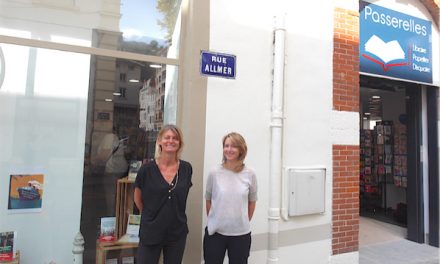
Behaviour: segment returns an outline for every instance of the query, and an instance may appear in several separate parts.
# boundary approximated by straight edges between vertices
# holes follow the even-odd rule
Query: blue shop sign
[[[236,66],[236,56],[232,55],[202,51],[201,54],[201,74],[205,75],[222,77],[227,78],[235,78],[236,70],[235,72]]]
[[[392,77],[407,80],[432,84],[432,61],[431,22],[382,7],[361,0],[360,5],[360,71],[364,73]]]

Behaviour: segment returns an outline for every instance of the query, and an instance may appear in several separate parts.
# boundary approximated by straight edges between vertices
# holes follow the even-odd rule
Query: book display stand
[[[381,121],[376,123],[374,130],[361,130],[360,153],[360,192],[362,207],[376,215],[377,209],[388,215],[390,206],[387,196],[387,190],[390,185],[400,188],[406,188],[407,184],[407,152],[406,147],[407,143],[406,132],[406,126],[401,124],[395,124],[391,121]]]
[[[135,206],[134,203],[134,180],[125,177],[117,180],[116,207],[116,228],[115,232],[116,240],[111,242],[97,241],[96,246],[96,264],[105,264],[106,260],[115,258],[118,259],[125,257],[135,256],[138,245],[137,243],[125,243],[118,241],[125,233],[127,229],[128,219],[129,215],[134,213]],[[117,263],[121,263],[120,259]]]
[[[393,184],[393,171],[392,167],[393,163],[393,121],[382,121],[376,123],[375,132],[374,158],[374,162],[376,177],[381,189],[382,197],[382,201],[380,207],[387,213],[388,208],[387,199],[387,184]]]
[[[375,134],[373,130],[361,130],[360,139],[361,137],[360,148],[360,193],[361,199],[362,207],[368,210],[374,210],[375,206],[380,203],[381,199],[381,191],[378,185],[377,174],[375,173],[374,154],[374,138]]]
[[[127,176],[123,178],[118,180],[117,183],[116,209],[116,239],[118,239],[126,233],[127,227],[128,218],[130,214],[133,214],[135,206],[134,205],[134,180],[129,179]]]

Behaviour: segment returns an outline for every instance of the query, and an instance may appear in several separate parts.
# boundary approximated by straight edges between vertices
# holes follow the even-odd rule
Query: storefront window
[[[17,234],[14,248],[19,250],[22,263],[70,263],[72,259],[72,244],[76,235],[81,232],[85,240],[84,263],[106,263],[105,259],[129,262],[136,252],[135,245],[127,250],[106,251],[108,244],[101,243],[101,236],[109,231],[102,224],[114,222],[114,240],[119,239],[126,232],[129,214],[138,214],[137,210],[132,202],[133,178],[128,179],[132,165],[147,162],[154,157],[156,135],[164,123],[176,123],[180,29],[181,21],[180,10],[181,0],[143,0],[77,1],[34,0],[30,1],[0,1],[0,14],[5,20],[0,25],[0,139],[0,176],[0,192],[10,194],[0,198],[0,203],[9,207],[0,208],[0,232],[7,231],[9,241],[10,234]],[[24,203],[20,200],[24,194],[32,200]]]
[[[180,14],[181,0],[115,0],[111,1],[91,0],[83,2],[67,0],[63,1],[57,0],[40,0],[36,1],[0,1],[0,13],[12,18],[16,17],[28,22],[22,23],[11,23],[6,27],[0,25],[0,35],[46,41],[79,46],[102,48],[170,58],[178,58],[177,49],[179,45],[180,37],[181,18]],[[110,39],[98,39],[94,41],[89,41],[95,30],[103,30],[114,37]],[[176,52],[163,52],[172,50]]]
[[[149,55],[166,56],[173,58],[179,57],[177,53],[171,53],[165,54],[161,51],[168,49],[172,46],[179,47],[180,25],[180,10],[181,0],[121,0],[121,16],[119,28],[122,33],[122,37],[121,50],[145,54]]]
[[[5,44],[0,44],[0,80],[0,146],[0,192],[4,195],[0,195],[0,232],[15,232],[14,247],[22,253],[20,263],[49,263],[53,261],[57,263],[72,263],[72,242],[80,227],[79,218],[81,207],[82,177],[83,168],[89,75],[90,55],[80,54]]]
[[[119,239],[127,230],[126,223],[128,219],[127,210],[132,214],[138,213],[132,202],[133,182],[136,174],[131,171],[132,177],[128,179],[129,171],[137,164],[148,162],[154,158],[156,136],[164,123],[175,122],[176,108],[177,67],[138,61],[97,56],[92,56],[92,67],[90,73],[89,103],[87,123],[85,164],[84,173],[83,203],[81,221],[81,231],[84,236],[86,244],[84,259],[86,263],[93,263],[98,249],[98,254],[104,250],[106,240]],[[121,232],[115,232],[115,237],[103,238],[101,223],[113,217],[117,228]],[[121,259],[122,255],[133,256],[135,249],[115,252],[110,258]]]

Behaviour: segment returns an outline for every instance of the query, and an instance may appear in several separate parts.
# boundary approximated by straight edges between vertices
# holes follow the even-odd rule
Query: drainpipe
[[[282,139],[283,117],[283,99],[284,77],[285,42],[285,20],[284,15],[275,17],[274,44],[274,57],[273,80],[272,95],[271,118],[271,146],[270,154],[269,205],[269,230],[268,253],[267,264],[271,264],[278,263],[278,240],[280,213],[280,207],[281,201],[280,197],[281,189],[282,151]]]

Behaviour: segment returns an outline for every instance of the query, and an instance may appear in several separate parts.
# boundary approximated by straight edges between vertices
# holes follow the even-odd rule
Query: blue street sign
[[[360,72],[367,73],[426,83],[432,83],[432,59],[431,22],[382,7],[361,0],[360,5]]]
[[[222,77],[227,78],[235,78],[236,73],[235,68],[236,70],[236,56],[218,53],[216,53],[205,51],[201,51],[201,74],[205,75]]]

